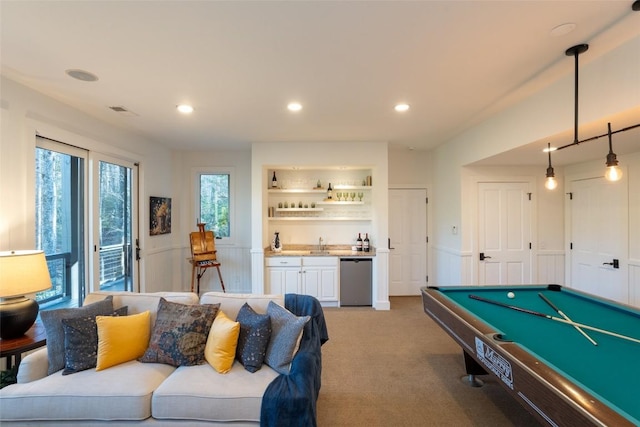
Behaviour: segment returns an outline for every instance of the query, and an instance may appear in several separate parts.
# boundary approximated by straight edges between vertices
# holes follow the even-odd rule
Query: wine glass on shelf
[[[351,198],[352,203],[355,200],[356,194],[355,192],[351,192],[350,194]]]
[[[342,196],[342,192],[338,191],[336,194],[338,202],[339,200],[340,202],[340,200]]]
[[[361,202],[364,194],[362,193],[364,192],[358,192],[358,197],[360,202]]]

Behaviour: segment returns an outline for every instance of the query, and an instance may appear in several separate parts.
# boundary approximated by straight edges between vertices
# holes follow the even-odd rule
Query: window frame
[[[229,237],[220,237],[216,236],[216,245],[230,246],[235,244],[236,240],[236,226],[235,201],[236,197],[235,188],[235,167],[200,167],[192,169],[192,175],[193,213],[192,218],[197,222],[200,217],[200,208],[201,204],[200,195],[201,190],[200,188],[201,176],[206,175],[228,175],[229,179]],[[192,231],[197,231],[197,224],[195,224]]]

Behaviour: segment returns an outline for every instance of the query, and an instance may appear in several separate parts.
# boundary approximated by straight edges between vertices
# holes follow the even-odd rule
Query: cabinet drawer
[[[302,265],[302,257],[286,257],[276,256],[274,257],[269,257],[265,258],[265,265],[272,267],[298,267]]]
[[[330,256],[323,256],[321,257],[303,257],[302,260],[304,266],[323,266],[338,267],[338,257]]]

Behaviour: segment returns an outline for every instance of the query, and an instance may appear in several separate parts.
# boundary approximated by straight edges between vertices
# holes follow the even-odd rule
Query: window
[[[85,280],[84,207],[84,165],[86,152],[61,144],[57,144],[39,137],[35,155],[36,177],[35,223],[36,247],[45,252],[52,282],[52,289],[36,294],[36,300],[42,306],[64,303],[76,305],[80,302]]]
[[[232,184],[233,180],[232,175],[232,171],[227,169],[223,170],[209,170],[196,172],[196,211],[197,221],[201,223],[205,223],[205,229],[213,231],[218,242],[225,243],[232,243],[233,235],[233,224],[232,199],[233,189]]]

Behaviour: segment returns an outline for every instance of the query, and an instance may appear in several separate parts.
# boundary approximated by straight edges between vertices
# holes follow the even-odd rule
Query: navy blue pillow
[[[246,302],[241,308],[237,316],[236,321],[240,323],[240,329],[236,354],[236,359],[240,361],[246,370],[253,373],[259,370],[264,362],[266,351],[271,335],[271,321],[269,315],[256,313]]]

